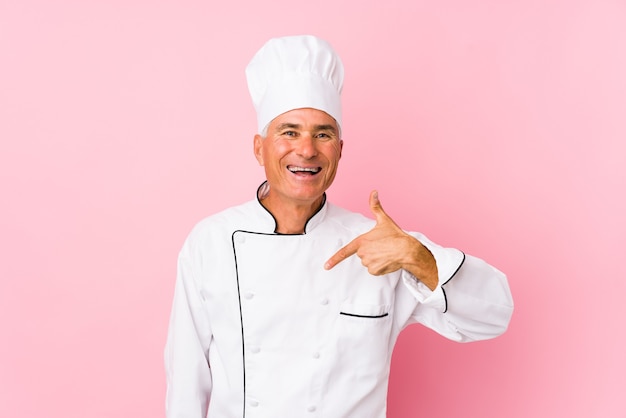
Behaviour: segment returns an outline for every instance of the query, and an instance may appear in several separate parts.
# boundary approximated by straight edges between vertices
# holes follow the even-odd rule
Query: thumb
[[[373,190],[370,194],[369,201],[370,209],[373,215],[375,216],[377,223],[387,218],[387,216],[383,209],[376,190]]]

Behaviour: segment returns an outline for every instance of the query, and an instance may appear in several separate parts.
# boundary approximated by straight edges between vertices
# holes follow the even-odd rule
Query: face
[[[254,139],[254,151],[259,164],[264,166],[270,189],[268,200],[278,204],[312,205],[321,200],[323,194],[333,182],[341,155],[343,141],[339,137],[339,131],[336,121],[326,113],[315,109],[305,108],[290,111],[280,115],[270,122],[266,139],[257,134]]]

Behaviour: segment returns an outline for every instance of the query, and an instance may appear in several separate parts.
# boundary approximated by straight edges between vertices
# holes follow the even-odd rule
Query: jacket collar
[[[272,232],[276,234],[277,224],[276,220],[270,211],[262,205],[261,201],[269,192],[270,187],[268,182],[264,181],[257,190],[256,200],[261,213],[263,228],[267,227],[271,228]],[[326,196],[324,192],[322,203],[320,207],[306,222],[304,230],[305,235],[317,227],[324,219],[328,208]]]

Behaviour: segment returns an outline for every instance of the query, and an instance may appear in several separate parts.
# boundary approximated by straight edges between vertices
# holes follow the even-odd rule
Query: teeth
[[[315,173],[319,172],[320,168],[318,167],[314,168],[302,167],[291,166],[287,168],[292,172],[308,172]]]

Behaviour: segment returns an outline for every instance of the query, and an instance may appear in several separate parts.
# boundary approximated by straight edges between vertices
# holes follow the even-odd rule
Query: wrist
[[[432,291],[437,287],[439,281],[437,265],[434,257],[430,251],[418,240],[412,236],[406,235],[412,240],[411,251],[406,252],[409,256],[403,265],[403,268],[411,273]]]

